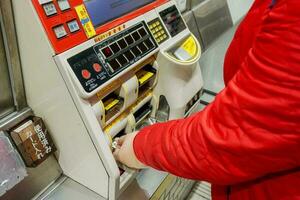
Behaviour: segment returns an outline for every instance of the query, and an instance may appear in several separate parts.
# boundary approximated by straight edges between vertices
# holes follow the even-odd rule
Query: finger
[[[113,151],[113,155],[115,159],[115,160],[119,161],[120,156],[119,158],[119,156],[120,148],[116,148],[114,152]]]
[[[121,146],[122,146],[125,140],[126,140],[126,136],[127,135],[123,136],[117,139],[118,145]]]

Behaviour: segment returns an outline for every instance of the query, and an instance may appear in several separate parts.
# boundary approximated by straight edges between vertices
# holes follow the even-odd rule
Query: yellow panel
[[[79,18],[84,30],[87,37],[90,38],[96,35],[96,32],[92,23],[88,14],[84,5],[83,4],[76,7],[75,8],[77,14]]]

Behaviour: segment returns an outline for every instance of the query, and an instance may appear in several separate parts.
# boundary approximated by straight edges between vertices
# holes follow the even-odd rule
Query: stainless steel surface
[[[183,17],[187,24],[191,32],[193,33],[200,43],[202,50],[204,46],[203,47],[203,42],[199,32],[198,28],[194,15],[192,11],[188,11],[183,14]]]
[[[149,198],[146,193],[139,185],[135,179],[130,185],[122,194],[119,198],[118,200],[148,200]]]
[[[17,37],[15,27],[11,0],[1,0],[0,5],[0,71],[0,130],[7,130],[23,120],[30,115],[32,115],[31,109],[27,107],[24,88],[20,61],[18,49]],[[1,200],[12,200],[16,199],[21,200],[26,200],[30,199],[58,178],[62,172],[54,156],[52,156],[36,168],[26,168],[28,175],[25,179],[10,190],[3,196],[2,195]],[[6,115],[3,119],[4,111]],[[11,113],[12,111],[16,112]],[[7,115],[8,113],[12,114]]]
[[[4,42],[6,53],[7,63],[10,70],[10,79],[13,84],[11,84],[13,94],[14,98],[14,104],[17,110],[21,110],[27,106],[24,88],[19,54],[18,47],[17,38],[14,21],[11,0],[2,0],[0,3],[0,15],[1,29],[3,34]]]
[[[223,72],[224,58],[228,47],[232,39],[238,25],[238,24],[233,27],[232,27],[223,34],[215,41],[212,44],[202,55],[200,59],[200,64],[204,80],[204,89],[209,90],[216,93],[220,92],[224,87]],[[205,98],[207,102],[211,102],[212,100],[211,95],[207,95],[207,98],[206,96],[202,97]]]
[[[204,49],[207,49],[212,42],[217,38],[226,30],[230,27],[232,26],[232,21],[231,17],[227,3],[227,1],[223,0],[207,0],[194,7],[193,6],[192,10],[194,14],[202,40],[204,45]]]
[[[206,182],[199,182],[196,184],[195,185],[187,199],[188,200],[211,200],[211,184],[210,184]]]
[[[49,187],[44,191],[37,195],[33,200],[103,200],[105,199],[92,191],[69,178],[63,176],[56,181]],[[147,169],[142,171],[136,178],[121,195],[118,200],[147,200],[155,193],[157,188],[159,187],[166,177],[168,173],[158,171],[153,169]]]
[[[205,1],[209,1],[207,0],[190,0],[190,7],[193,8],[201,3]]]
[[[135,126],[135,131],[138,130],[140,130],[145,127],[148,126],[152,125],[158,122],[155,118],[147,118],[138,122],[137,123],[136,128]]]
[[[30,199],[49,185],[54,181],[60,176],[62,172],[54,156],[51,156],[43,163],[39,166],[35,168],[26,168],[28,175],[25,179],[10,190],[3,196],[2,195],[1,200],[10,200],[15,199],[22,200],[26,200]],[[0,130],[7,130],[11,128],[20,122],[33,114],[32,110],[29,108],[25,108],[19,112],[15,112],[5,117],[0,120]]]
[[[155,115],[156,120],[160,122],[164,122],[168,120],[169,119],[170,111],[170,107],[168,102],[165,96],[163,95],[161,95],[159,99],[159,105]]]
[[[8,191],[5,195],[1,197],[1,200],[27,200],[32,198],[38,193],[55,181],[56,179],[60,177],[61,173],[61,170],[54,156],[51,156],[43,163],[39,166],[35,168],[27,168],[27,171],[28,175],[22,182],[17,185],[12,189]]]
[[[56,182],[49,188],[45,191],[39,196],[33,199],[38,200],[105,200],[104,198],[98,195],[92,191],[76,182],[69,178],[63,177],[61,179]]]
[[[0,130],[8,130],[25,119],[33,114],[32,110],[29,108],[24,108],[24,109],[18,112],[13,112],[12,114],[8,115],[0,120]]]
[[[14,111],[14,102],[11,87],[9,76],[8,66],[6,57],[6,53],[4,43],[3,35],[1,31],[1,29],[2,25],[0,23],[0,119],[10,113]]]

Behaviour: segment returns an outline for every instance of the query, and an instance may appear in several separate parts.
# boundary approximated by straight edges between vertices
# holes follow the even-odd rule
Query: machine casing
[[[44,119],[58,149],[56,157],[65,175],[107,199],[115,199],[119,197],[136,175],[137,171],[127,170],[122,176],[112,154],[104,124],[95,114],[93,99],[107,86],[131,70],[152,59],[152,63],[157,72],[155,82],[148,96],[131,109],[131,113],[120,121],[115,121],[118,115],[107,123],[111,125],[109,135],[113,136],[125,126],[131,123],[136,123],[132,119],[132,114],[150,100],[153,108],[150,116],[154,117],[159,107],[159,100],[162,95],[166,98],[169,108],[168,119],[182,118],[189,115],[195,106],[187,112],[185,106],[201,91],[203,84],[200,68],[198,63],[201,53],[200,45],[196,41],[197,53],[190,61],[180,61],[171,56],[169,52],[180,45],[184,40],[191,36],[196,40],[187,28],[172,38],[169,34],[169,39],[157,46],[157,48],[124,70],[116,76],[90,93],[85,92],[70,67],[68,59],[87,49],[101,42],[96,38],[92,38],[61,53],[57,54],[49,40],[33,4],[23,0],[13,0],[14,10],[25,86],[28,104],[36,114]],[[123,23],[124,27],[129,28],[143,21],[147,23],[158,17],[160,12],[174,5],[174,1],[169,1],[158,7]],[[122,87],[130,88],[129,91],[134,91],[138,80],[132,77],[123,82]],[[129,92],[125,98],[129,103],[137,101],[137,96]]]

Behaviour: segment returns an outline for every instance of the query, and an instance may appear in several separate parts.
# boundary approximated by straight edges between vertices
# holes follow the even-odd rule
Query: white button
[[[58,4],[61,11],[67,10],[71,8],[70,7],[68,0],[58,0]]]
[[[54,31],[56,36],[58,39],[63,37],[67,35],[67,33],[63,25],[59,25],[59,26],[53,28]]]
[[[70,32],[73,32],[71,33],[78,31],[80,29],[78,24],[76,20],[74,20],[67,23],[67,24],[69,28]]]
[[[53,15],[57,13],[57,11],[54,4],[52,3],[46,3],[48,4],[44,4],[43,7],[44,10],[46,15],[49,16]]]

